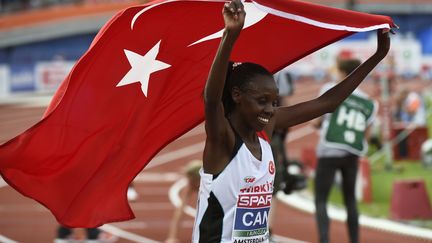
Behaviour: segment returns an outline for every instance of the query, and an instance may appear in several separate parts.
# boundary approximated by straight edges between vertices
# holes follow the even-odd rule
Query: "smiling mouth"
[[[268,124],[270,119],[268,118],[266,118],[259,116],[258,119],[261,123],[266,124]]]

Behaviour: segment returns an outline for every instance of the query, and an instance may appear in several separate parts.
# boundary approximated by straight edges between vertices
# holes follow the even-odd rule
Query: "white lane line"
[[[181,174],[176,172],[168,172],[164,173],[154,172],[145,172],[145,168],[144,171],[139,174],[135,177],[134,182],[155,182],[159,183],[162,182],[173,182],[177,180],[181,177]]]
[[[199,153],[203,151],[205,142],[203,140],[202,142],[196,143],[192,145],[176,150],[168,152],[154,158],[146,167],[146,169],[148,169],[156,167],[173,161],[174,160]]]
[[[426,239],[432,240],[432,230],[424,228],[420,228],[384,219],[376,218],[369,217],[362,214],[359,219],[360,224],[371,228],[378,229],[384,231],[389,231],[398,234],[402,234],[411,236],[415,238]]]
[[[138,235],[121,229],[109,224],[107,224],[100,227],[100,228],[105,231],[121,238],[129,240],[134,242],[147,243],[157,243],[160,241],[157,241]]]
[[[19,243],[17,242],[12,240],[3,236],[4,235],[0,235],[0,242],[3,243]]]
[[[432,239],[432,230],[417,227],[408,225],[385,219],[375,218],[370,217],[365,215],[360,215],[359,220],[360,225],[371,228],[384,231],[388,231],[393,233],[407,235],[417,238]],[[315,207],[312,199],[308,198],[297,193],[287,195],[282,192],[278,192],[276,197],[284,203],[300,210],[311,214],[315,214]],[[330,218],[335,220],[342,221],[346,221],[346,213],[344,209],[336,207],[332,205],[328,205],[328,213]]]
[[[287,142],[292,142],[299,139],[304,138],[304,137],[309,135],[316,131],[315,130],[312,126],[308,125],[303,127],[302,127],[291,132],[290,131],[287,138]]]
[[[149,223],[148,223],[144,221],[137,221],[133,220],[135,221],[129,221],[117,222],[115,223],[116,227],[123,229],[123,230],[128,229],[136,229],[140,230],[147,229],[150,227]],[[172,209],[172,205],[170,205],[171,207]]]
[[[205,133],[204,129],[204,125],[202,124],[201,124],[197,126],[186,133],[177,139],[177,141],[183,139],[191,137],[198,135],[204,134]]]
[[[0,176],[0,188],[7,186],[8,185]]]
[[[145,203],[132,203],[134,202],[130,203],[133,210],[134,211],[143,211],[162,210],[172,210],[172,204],[168,202],[163,202]],[[140,196],[142,195],[140,192]],[[166,195],[166,194],[167,193],[163,194]],[[118,223],[115,224],[118,225]]]
[[[140,191],[139,196],[146,197],[164,196],[168,195],[167,194],[167,190],[166,192],[168,186],[163,186],[157,187],[147,186],[146,184],[145,189],[145,190]]]

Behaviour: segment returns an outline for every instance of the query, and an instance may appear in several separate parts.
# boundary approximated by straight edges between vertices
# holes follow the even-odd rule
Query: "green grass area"
[[[428,91],[430,92],[426,92],[423,97],[424,97],[425,100],[426,112],[427,115],[426,116],[427,122],[426,122],[428,129],[429,138],[432,138],[432,91]]]
[[[391,196],[393,189],[393,183],[398,180],[424,180],[426,187],[430,199],[432,196],[432,177],[431,175],[432,171],[425,169],[423,165],[418,161],[411,161],[406,160],[394,162],[392,170],[387,170],[383,164],[379,161],[372,164],[372,184],[373,202],[369,205],[361,205],[362,211],[364,208],[364,212],[373,216],[381,216],[386,217],[389,215],[389,211]]]
[[[378,161],[372,164],[371,168],[372,180],[372,203],[367,203],[359,202],[359,209],[361,213],[374,217],[388,218],[390,214],[389,209],[390,211],[391,196],[393,189],[393,182],[400,180],[423,180],[425,183],[427,191],[429,195],[429,199],[432,200],[432,170],[425,169],[419,161],[411,161],[406,160],[394,162],[392,170],[387,170],[382,161]],[[343,200],[341,190],[338,186],[333,186],[330,195],[329,200],[332,204],[343,207]],[[432,220],[413,220],[407,223],[409,223],[432,229]],[[309,182],[309,186],[311,191],[313,190],[313,182]]]

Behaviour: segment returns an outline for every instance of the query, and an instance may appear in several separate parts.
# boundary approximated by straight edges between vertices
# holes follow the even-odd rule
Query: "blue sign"
[[[14,92],[31,91],[35,91],[35,85],[34,64],[12,64],[10,67],[10,90],[12,93]]]

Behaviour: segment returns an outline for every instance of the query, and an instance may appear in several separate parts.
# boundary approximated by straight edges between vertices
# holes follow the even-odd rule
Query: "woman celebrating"
[[[240,0],[233,0],[223,6],[223,14],[225,29],[208,77],[204,92],[205,112],[206,117],[205,128],[207,137],[203,157],[203,167],[199,195],[198,209],[193,232],[193,242],[241,242],[246,239],[250,242],[268,242],[269,235],[267,222],[272,194],[275,169],[273,157],[269,141],[275,127],[286,128],[305,122],[335,110],[344,99],[349,96],[367,75],[386,55],[390,47],[389,34],[378,30],[378,51],[337,85],[318,98],[288,107],[277,107],[278,89],[271,73],[258,64],[248,63],[233,63],[229,62],[231,52],[243,26],[246,14]]]

